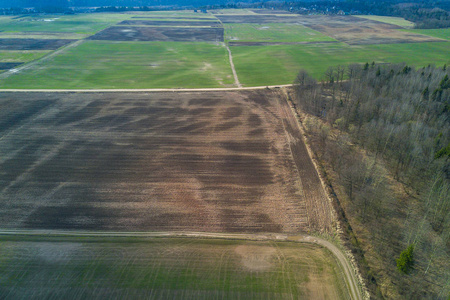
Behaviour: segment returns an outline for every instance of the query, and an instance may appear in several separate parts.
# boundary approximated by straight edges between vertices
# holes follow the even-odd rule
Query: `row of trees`
[[[379,262],[374,257],[369,264],[374,269],[369,278],[381,282],[383,295],[391,297],[393,293],[408,298],[436,298],[448,296],[450,272],[449,256],[450,242],[450,75],[446,66],[440,67],[430,66],[418,69],[402,64],[368,64],[362,65],[339,66],[328,69],[324,75],[324,81],[321,85],[304,71],[300,71],[295,82],[295,102],[300,108],[320,121],[306,124],[316,152],[320,160],[336,174],[335,183],[342,187],[345,210],[354,228],[360,228],[359,237],[363,242],[363,248],[372,251],[371,256],[379,256]],[[400,255],[410,244],[414,249],[414,267],[411,271]],[[397,271],[396,258],[402,271],[408,270],[409,276]],[[393,285],[388,288],[385,274],[392,279]]]

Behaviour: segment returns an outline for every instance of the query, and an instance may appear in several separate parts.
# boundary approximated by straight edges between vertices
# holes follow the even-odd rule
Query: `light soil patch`
[[[236,247],[235,251],[241,258],[241,262],[243,266],[247,269],[251,271],[265,271],[270,269],[274,265],[272,261],[276,252],[276,248],[272,247],[258,246],[240,245]]]

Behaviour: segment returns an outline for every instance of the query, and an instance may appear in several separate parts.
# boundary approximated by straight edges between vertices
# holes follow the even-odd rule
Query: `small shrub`
[[[414,250],[414,245],[409,245],[408,248],[401,252],[400,256],[397,260],[396,258],[397,267],[401,272],[406,274],[410,271],[413,266],[414,262],[413,254]]]

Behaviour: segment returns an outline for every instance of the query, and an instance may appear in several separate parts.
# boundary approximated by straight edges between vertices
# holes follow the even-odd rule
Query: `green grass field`
[[[42,88],[57,89],[110,88],[193,88],[231,86],[234,82],[225,46],[208,43],[156,42],[123,42],[85,41],[81,45],[71,48],[66,51],[31,68],[2,80],[0,84],[0,88]]]
[[[39,50],[41,51],[0,51],[0,62],[27,62],[40,58],[45,55],[51,52],[52,51],[43,50]]]
[[[412,28],[414,27],[414,23],[399,17],[380,16],[370,15],[356,15],[356,17],[358,17],[367,19],[381,22],[395,25],[406,28]]]
[[[430,36],[444,39],[449,40],[450,40],[450,28],[445,28],[441,29],[417,29],[403,30],[409,32],[421,34]]]
[[[54,240],[49,239],[9,240],[1,238],[0,246],[0,298],[92,298],[111,298],[194,299],[295,299],[303,298],[314,299],[348,299],[348,294],[342,274],[334,258],[328,250],[314,245],[283,242],[257,242],[230,240],[174,239],[164,238],[142,239],[91,239],[70,238]]]
[[[27,16],[17,19],[6,19],[0,18],[0,31],[9,32],[30,32],[34,31],[41,32],[61,32],[85,34],[92,34],[119,22],[132,17],[130,14],[80,14],[78,15],[45,15]]]
[[[334,39],[319,32],[298,24],[268,23],[270,24],[224,24],[225,30],[225,39],[231,41],[254,42],[302,42],[325,41],[334,41]]]
[[[324,72],[329,66],[344,65],[352,63],[362,63],[374,61],[381,63],[398,63],[402,62],[419,67],[433,63],[437,65],[450,64],[450,42],[435,43],[389,44],[350,46],[343,43],[300,45],[290,45],[239,47],[231,47],[234,62],[240,82],[246,86],[273,85],[291,83],[300,69],[305,69],[313,76],[320,79]]]

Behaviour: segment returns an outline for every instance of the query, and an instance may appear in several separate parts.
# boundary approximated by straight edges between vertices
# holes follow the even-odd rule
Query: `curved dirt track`
[[[328,249],[335,257],[339,262],[340,267],[345,275],[351,297],[351,299],[363,299],[362,295],[357,282],[358,282],[350,264],[345,255],[341,250],[332,243],[324,239],[317,237],[304,234],[292,236],[281,234],[252,234],[248,233],[244,234],[217,233],[201,232],[109,232],[87,231],[72,231],[50,230],[0,230],[0,236],[22,236],[45,237],[125,237],[148,238],[167,237],[204,238],[227,239],[250,240],[257,240],[264,241],[271,240],[280,242],[285,241],[303,243],[310,243],[319,245]]]

